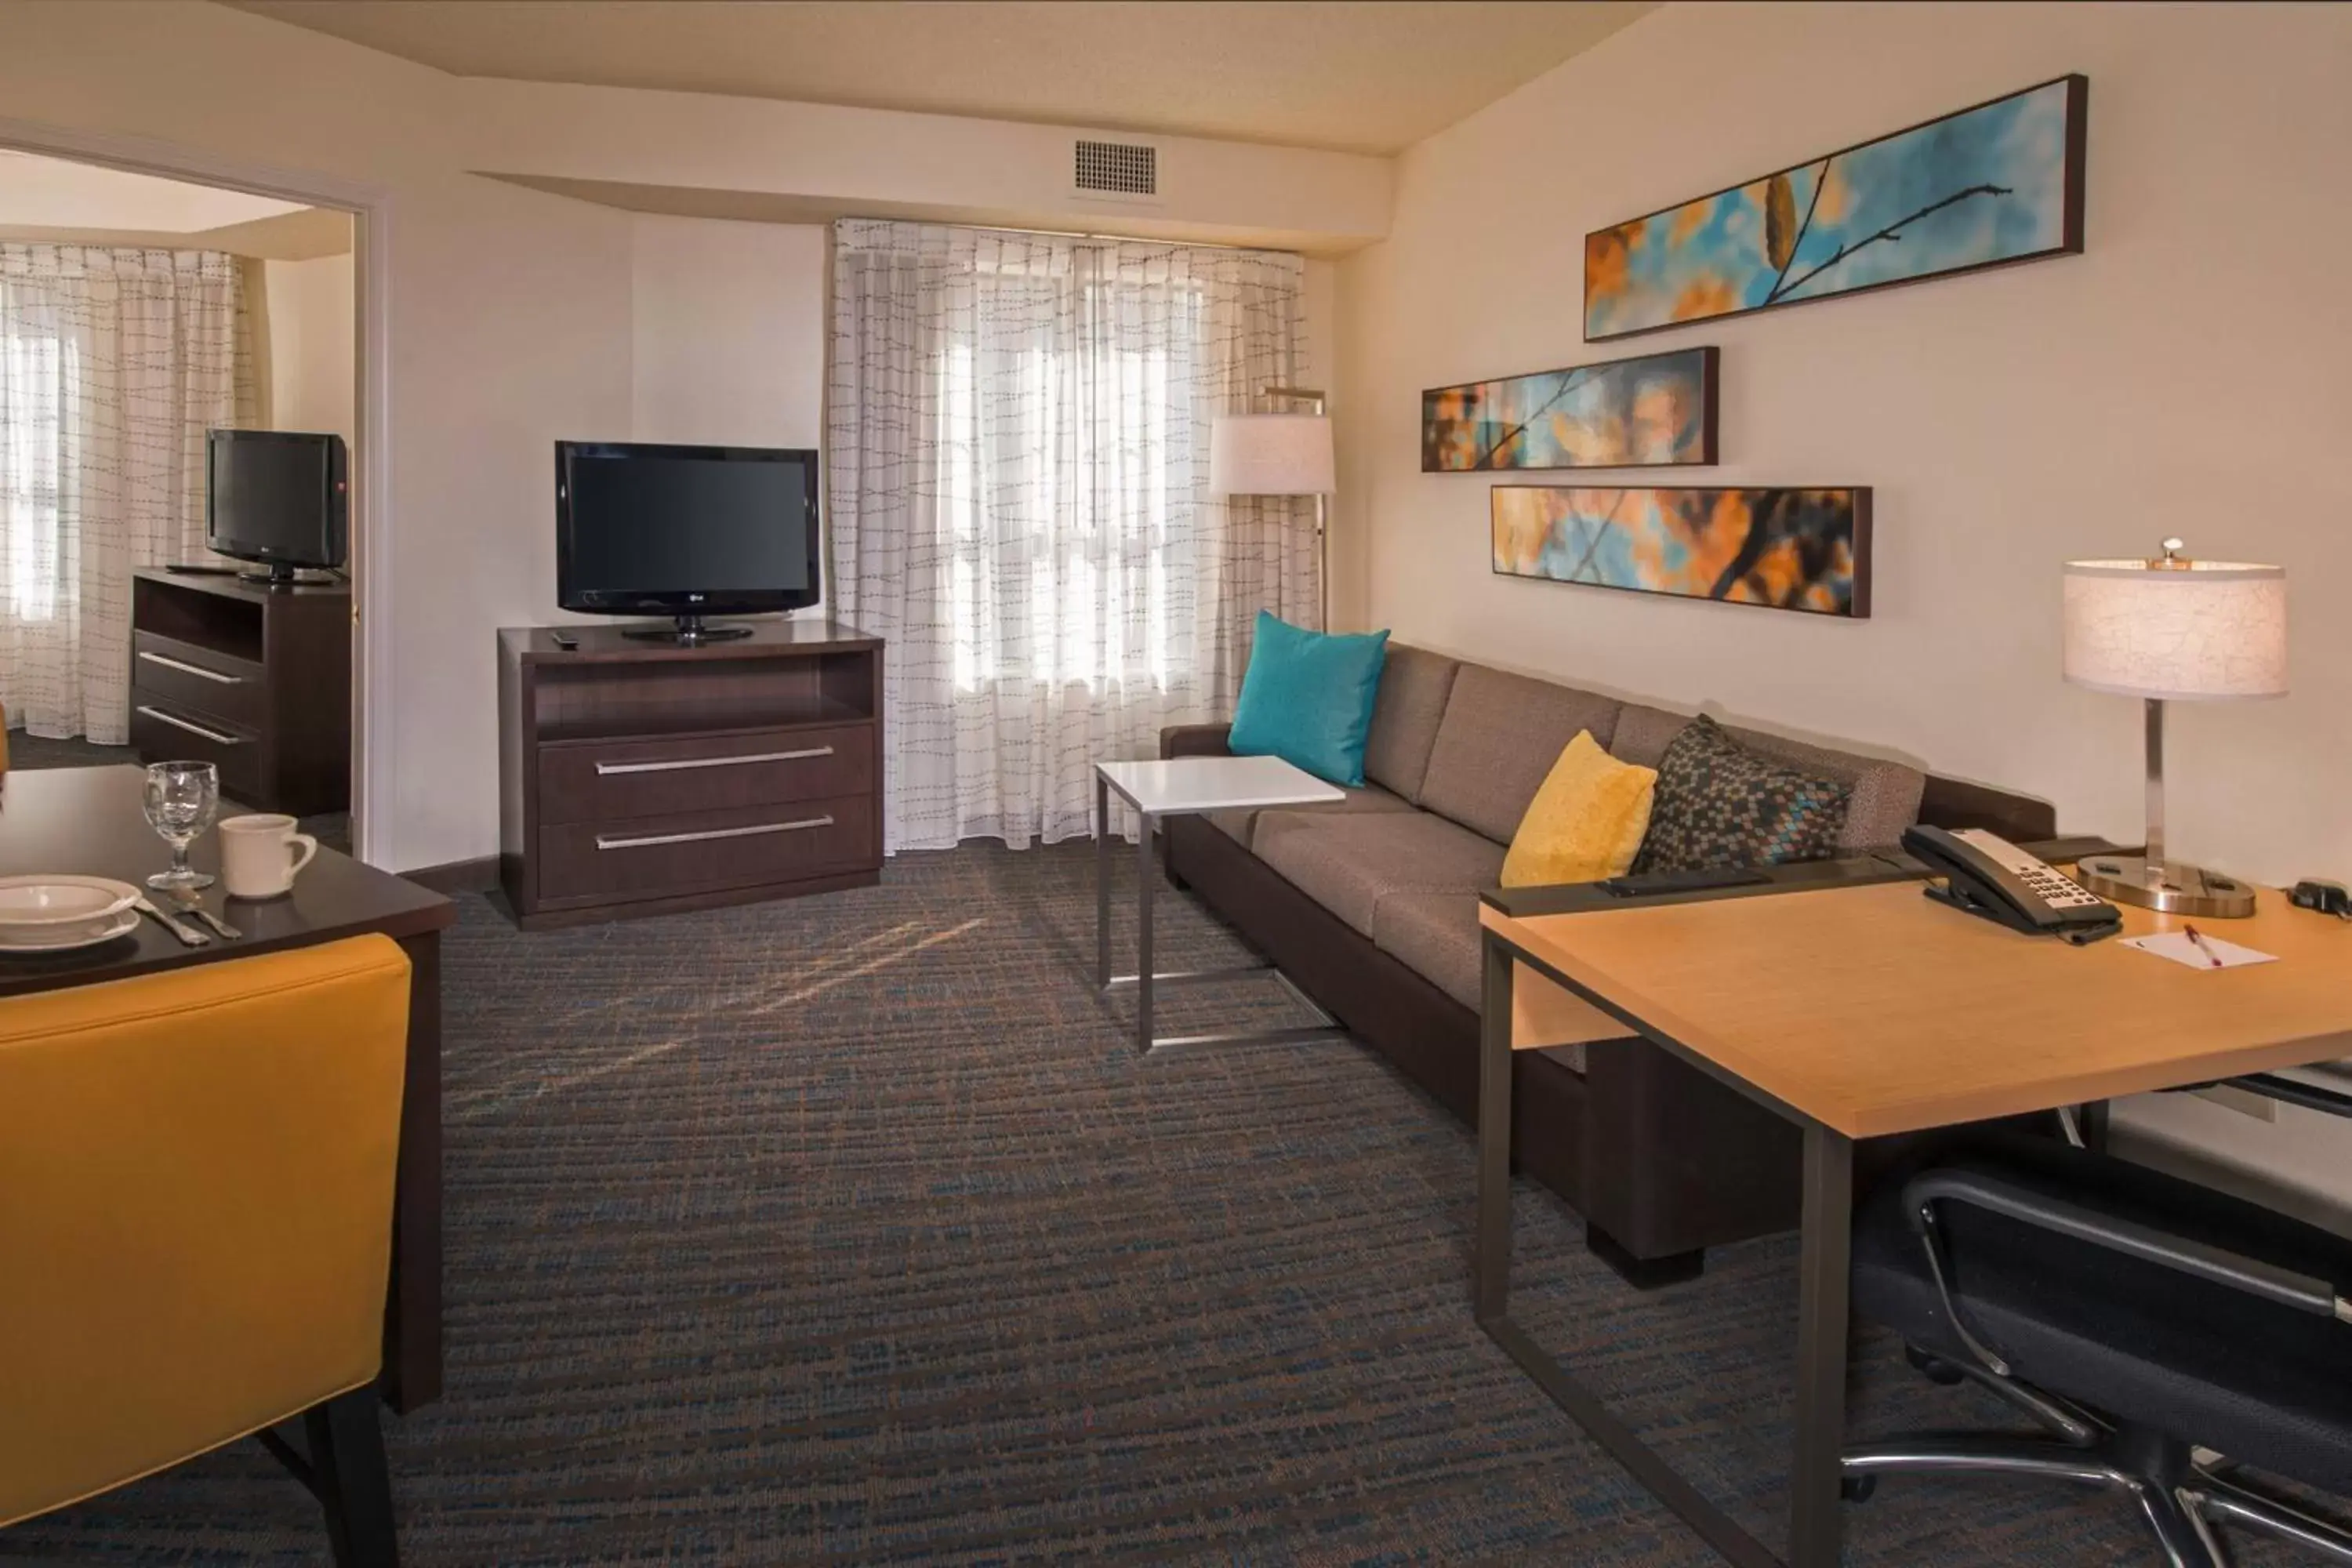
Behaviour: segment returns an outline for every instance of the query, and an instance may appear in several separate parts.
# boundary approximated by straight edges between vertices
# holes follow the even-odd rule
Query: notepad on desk
[[[2223,969],[2274,962],[2277,956],[2201,934],[2194,941],[2186,932],[2177,931],[2125,939],[2120,944],[2199,969]]]

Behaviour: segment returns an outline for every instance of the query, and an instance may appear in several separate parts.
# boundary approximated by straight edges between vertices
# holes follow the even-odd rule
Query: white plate
[[[0,931],[0,953],[14,954],[58,952],[96,945],[129,934],[137,928],[141,916],[137,910],[127,910],[114,915],[72,926],[54,925],[45,928],[11,928]]]
[[[83,927],[120,915],[141,897],[138,889],[122,882],[99,877],[55,874],[0,877],[0,936],[21,940],[37,939],[43,932]]]

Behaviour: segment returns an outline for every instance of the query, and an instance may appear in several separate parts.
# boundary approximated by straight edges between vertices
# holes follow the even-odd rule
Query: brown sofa
[[[1508,840],[1562,747],[1581,729],[1621,759],[1654,767],[1689,716],[1391,644],[1366,752],[1367,784],[1336,805],[1171,818],[1162,837],[1167,871],[1268,955],[1306,993],[1465,1121],[1475,1122],[1480,966],[1478,890],[1496,885]],[[1564,1197],[1587,1218],[1589,1245],[1636,1284],[1658,1284],[1696,1274],[1705,1248],[1794,1226],[1801,1149],[1794,1129],[1647,1042],[1633,1038],[1517,1055],[1512,1141],[1519,1166]],[[2043,803],[1928,775],[1902,764],[1734,728],[1742,743],[1851,784],[1843,851],[1891,847],[1911,822],[1988,826],[2018,842],[2053,837],[2053,813]],[[1162,732],[1162,755],[1223,753],[1224,726],[1185,726]]]

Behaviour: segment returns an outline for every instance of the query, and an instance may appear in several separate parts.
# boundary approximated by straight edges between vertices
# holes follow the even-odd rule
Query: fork
[[[180,912],[192,917],[225,940],[233,941],[240,939],[242,932],[205,909],[201,902],[200,896],[192,889],[176,891],[172,897]]]

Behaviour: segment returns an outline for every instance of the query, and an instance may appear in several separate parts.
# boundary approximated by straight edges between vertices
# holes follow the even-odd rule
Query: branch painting
[[[1869,616],[1870,490],[1866,489],[1605,488],[1499,485],[1491,489],[1492,569],[1503,574],[1858,618]]]
[[[1585,338],[1600,341],[1926,279],[2082,251],[2087,79],[2074,74],[1586,237],[1584,279]]]
[[[1423,472],[1698,465],[1716,462],[1717,349],[1710,346],[1424,391],[1423,395]]]

